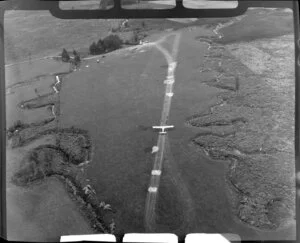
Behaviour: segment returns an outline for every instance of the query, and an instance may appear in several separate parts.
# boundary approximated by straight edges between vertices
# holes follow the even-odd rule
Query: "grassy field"
[[[82,234],[89,234],[94,233],[90,229],[87,221],[78,211],[76,207],[70,198],[61,182],[53,178],[51,178],[44,181],[42,184],[31,187],[30,190],[26,190],[15,187],[11,187],[7,194],[8,203],[10,204],[7,214],[8,220],[7,224],[8,232],[8,240],[14,241],[36,241],[40,242],[49,241],[57,241],[59,235],[78,234],[79,231]]]
[[[5,67],[6,88],[12,88],[16,87],[25,86],[31,83],[37,83],[38,81],[42,81],[42,79],[46,79],[51,78],[53,79],[52,74],[57,73],[68,72],[70,67],[69,63],[64,63],[56,61],[50,59],[46,59],[38,60],[30,62],[27,55],[22,56],[29,62],[14,64],[16,65],[9,65]],[[43,84],[47,82],[49,81],[43,81]],[[45,84],[46,89],[48,84]]]
[[[291,175],[289,170],[291,162],[286,160],[287,170],[284,175],[276,177],[276,168],[280,167],[279,159],[269,172],[268,161],[254,158],[238,164],[235,171],[230,171],[232,164],[213,161],[198,150],[214,145],[216,149],[230,142],[232,147],[236,141],[222,136],[205,137],[199,133],[204,129],[198,128],[205,124],[207,134],[215,129],[221,133],[229,126],[217,126],[225,122],[231,126],[228,130],[232,131],[242,125],[231,121],[242,116],[247,121],[251,119],[252,132],[239,130],[236,138],[240,146],[244,145],[255,151],[260,130],[266,133],[270,124],[256,123],[257,113],[251,106],[266,102],[265,117],[271,114],[268,109],[277,107],[279,101],[271,99],[286,85],[278,86],[273,76],[267,79],[269,86],[253,74],[253,65],[263,70],[268,68],[289,70],[284,66],[277,66],[272,62],[256,57],[265,57],[265,53],[261,54],[252,44],[227,46],[232,53],[225,52],[222,62],[222,68],[218,67],[220,50],[214,51],[215,58],[205,59],[207,44],[200,41],[199,37],[216,39],[212,30],[218,22],[225,22],[229,19],[203,19],[190,24],[184,24],[167,20],[147,20],[144,32],[163,32],[167,29],[179,29],[185,26],[190,28],[181,29],[183,37],[180,44],[176,81],[170,119],[176,128],[169,136],[168,152],[165,157],[167,161],[157,204],[157,222],[160,229],[176,233],[181,237],[190,232],[229,233],[237,233],[244,239],[264,239],[265,235],[249,225],[255,217],[246,214],[254,212],[246,209],[256,204],[249,197],[240,209],[241,215],[248,215],[243,225],[235,214],[237,210],[231,204],[238,203],[237,196],[226,186],[226,181],[255,196],[260,195],[263,199],[274,200],[261,194],[264,188],[273,189],[272,193],[282,197],[287,195],[282,188],[270,186],[270,182],[281,178],[284,185],[289,187],[287,177]],[[129,232],[144,232],[144,208],[148,185],[154,157],[150,152],[157,139],[157,134],[151,131],[151,126],[159,122],[164,92],[164,82],[167,66],[162,54],[157,50],[138,50],[131,49],[108,54],[99,63],[94,60],[84,61],[81,68],[65,77],[59,95],[60,116],[57,125],[62,129],[74,126],[88,131],[91,136],[92,146],[92,161],[85,169],[86,177],[96,193],[97,200],[112,204],[118,235]],[[105,35],[116,22],[102,20],[81,22],[56,20],[47,13],[32,14],[29,18],[25,18],[25,13],[9,12],[7,16],[8,25],[18,36],[11,37],[9,31],[6,37],[7,53],[7,62],[21,60],[28,55],[37,56],[57,53],[61,47],[83,49],[92,42]],[[271,32],[270,22],[260,15],[259,10],[249,11],[241,24],[237,22],[223,31],[224,37],[219,43],[234,43],[238,41],[248,41],[252,28],[246,30],[245,26],[259,26],[255,32],[263,37],[273,37],[291,32],[290,15],[282,12],[267,12],[274,24],[276,16],[283,16],[284,21]],[[9,86],[25,80],[23,84],[37,75],[46,74],[43,66],[25,64],[24,69],[18,76],[23,78],[13,78]],[[62,137],[62,147],[71,150],[81,143],[78,138]],[[270,217],[277,225],[276,209],[281,210],[286,202],[276,199],[270,210]],[[239,97],[235,94],[236,83],[228,77],[234,74],[242,75],[241,90]],[[52,124],[47,127],[33,128],[22,131],[30,137],[52,128]],[[284,119],[284,113],[274,113],[271,123],[278,118],[284,125],[282,135],[286,132],[290,123]],[[141,31],[142,20],[129,20],[130,28]],[[29,104],[35,105],[43,99],[29,100],[33,93],[29,89],[24,95]],[[285,237],[291,232],[278,231],[268,237]],[[218,82],[215,75],[224,72],[228,79]],[[56,69],[59,63],[51,63],[48,72]],[[214,70],[210,72],[200,72],[204,65]],[[32,28],[32,23],[44,23],[43,27]],[[292,107],[287,99],[283,101],[287,105],[280,108]],[[260,43],[260,48],[268,49],[267,43]],[[232,36],[238,30],[239,36],[233,40]],[[287,211],[282,210],[280,216],[286,217]],[[203,112],[212,113],[202,119]],[[57,26],[53,32],[47,30],[53,26]],[[279,55],[287,55],[278,48]],[[272,48],[278,44],[277,40],[272,43]],[[270,139],[269,143],[270,147],[275,140]],[[280,63],[278,57],[270,56]],[[262,173],[268,176],[261,180]],[[258,161],[263,161],[265,165],[259,165]],[[224,92],[224,86],[231,87]],[[273,92],[272,88],[277,87],[277,92]],[[168,43],[164,43],[164,47],[169,48]],[[251,170],[251,164],[255,164],[255,168]],[[286,44],[289,40],[278,42]],[[261,63],[254,63],[257,58]],[[259,180],[260,186],[254,183]],[[268,28],[267,34],[262,33]],[[248,52],[254,53],[253,58]]]
[[[155,140],[155,134],[150,131],[141,131],[138,127],[139,125],[150,126],[158,120],[160,115],[160,98],[163,92],[160,88],[160,79],[163,79],[164,69],[155,70],[157,77],[153,84],[150,72],[154,64],[149,62],[146,68],[142,59],[152,57],[152,53],[142,53],[137,55],[128,53],[128,56],[113,55],[105,58],[105,64],[98,64],[94,61],[89,61],[89,68],[84,69],[69,76],[64,83],[61,93],[61,109],[62,115],[60,121],[61,127],[67,127],[71,124],[87,130],[91,133],[94,150],[93,161],[88,169],[88,174],[100,200],[110,203],[116,210],[116,222],[118,231],[123,229],[127,232],[143,232],[143,226],[144,208],[150,169],[152,165],[152,155],[144,152],[146,148],[152,147]],[[144,74],[142,78],[140,72],[135,70],[141,70]],[[76,97],[77,102],[69,102]],[[95,80],[95,75],[101,78]],[[165,62],[161,60],[161,66]],[[72,88],[72,93],[68,92]]]
[[[101,65],[93,61],[88,62],[90,68],[85,68],[68,76],[61,91],[61,109],[62,115],[60,121],[62,127],[73,125],[90,131],[95,148],[92,162],[87,171],[89,177],[99,199],[110,203],[116,210],[115,219],[117,227],[117,234],[129,232],[144,232],[143,223],[145,200],[153,157],[147,148],[151,148],[156,141],[156,134],[149,130],[141,130],[140,127],[149,127],[159,121],[163,94],[163,83],[166,64],[161,55],[157,50],[138,53],[124,51],[118,55],[106,56]],[[181,194],[180,187],[174,186],[172,180],[172,174],[164,179],[158,204],[158,218],[159,228],[183,235],[189,232],[238,232],[249,238],[255,233],[246,227],[236,224],[232,217],[229,204],[226,198],[226,187],[224,187],[224,177],[225,169],[223,165],[213,164],[193,150],[188,143],[193,133],[190,129],[185,127],[185,118],[193,114],[194,110],[205,109],[209,104],[209,100],[215,95],[217,90],[204,88],[199,81],[196,69],[201,65],[206,48],[206,44],[200,44],[194,38],[201,33],[201,29],[192,34],[187,29],[183,35],[190,36],[182,41],[180,48],[179,68],[177,72],[176,95],[171,113],[171,120],[177,128],[170,136],[171,152],[178,169],[177,173],[187,188],[187,194]],[[186,222],[186,209],[195,214],[195,218]],[[182,195],[187,195],[191,194],[189,200],[194,203],[195,209],[189,206]],[[218,210],[225,207],[229,210]],[[184,217],[184,224],[180,223]]]
[[[78,49],[85,53],[89,46],[93,41],[97,41],[101,38],[106,37],[112,28],[118,27],[121,21],[117,20],[63,20],[54,18],[48,11],[8,11],[5,15],[5,56],[7,64],[36,58],[51,55],[59,55],[64,47],[70,51]],[[162,31],[169,28],[180,28],[187,25],[164,19],[152,19],[147,21],[146,27],[141,25],[142,20],[130,20],[130,29],[134,29],[149,34],[158,30]],[[211,24],[227,21],[228,19],[208,18],[206,19],[200,19],[190,24],[195,26]],[[153,3],[147,3],[146,6],[153,7]],[[131,5],[132,8],[138,5]],[[145,6],[145,2],[140,4]],[[67,2],[63,4],[72,4]],[[48,29],[52,29],[51,33]],[[15,70],[11,70],[16,74]]]
[[[48,11],[8,11],[5,16],[5,20],[6,32],[5,37],[6,63],[17,62],[15,61],[26,60],[31,56],[32,58],[50,55],[55,55],[60,54],[63,48],[72,51],[73,49],[88,48],[91,43],[106,36],[110,30],[119,20],[66,20],[56,19]],[[53,30],[50,33],[49,29]]]
[[[262,9],[259,9],[250,11],[247,12],[247,16],[240,21],[235,23],[234,24],[224,28],[220,32],[225,36],[217,42],[223,44],[227,44],[236,42],[251,41],[258,39],[269,38],[287,34],[290,34],[294,32],[292,13],[279,10],[275,10],[271,11]],[[247,28],[243,27],[247,25]]]
[[[101,38],[107,36],[111,29],[117,27],[121,20],[116,19],[114,20],[63,20],[54,18],[48,11],[18,11],[12,10],[5,13],[5,26],[6,30],[5,35],[5,53],[6,63],[10,63],[27,60],[50,55],[56,55],[60,54],[63,48],[71,51],[74,49],[78,49],[85,52],[93,41],[97,41]],[[95,1],[86,1],[81,3],[76,3],[76,7],[83,8],[94,8],[100,4]],[[72,2],[65,2],[61,5],[66,5],[66,7],[75,4]],[[151,3],[147,5],[151,7]],[[50,33],[49,29],[53,29]]]

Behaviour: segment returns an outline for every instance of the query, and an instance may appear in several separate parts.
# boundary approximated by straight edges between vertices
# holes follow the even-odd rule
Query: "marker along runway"
[[[174,33],[164,37],[155,43],[156,48],[162,52],[168,64],[168,74],[166,80],[163,82],[166,84],[164,100],[163,104],[163,108],[160,122],[160,126],[164,126],[167,125],[170,109],[172,99],[173,95],[173,88],[175,81],[174,73],[177,65],[176,59],[177,57],[181,33]],[[166,139],[167,134],[159,134],[157,144],[158,150],[155,155],[154,164],[153,169],[151,173],[151,178],[146,201],[145,214],[145,225],[146,231],[150,232],[154,230],[153,226],[155,223],[155,208],[157,199],[157,195],[159,187],[161,173],[165,147]],[[175,35],[174,39],[175,38],[171,54],[163,47],[159,44],[162,42],[168,37],[174,35]]]

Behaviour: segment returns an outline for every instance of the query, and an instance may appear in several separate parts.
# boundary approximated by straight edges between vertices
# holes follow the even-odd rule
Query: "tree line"
[[[103,39],[99,39],[98,42],[93,42],[89,47],[89,53],[92,55],[98,55],[115,50],[120,48],[121,47],[123,42],[118,35],[113,34],[108,36]],[[62,51],[61,56],[63,62],[69,62],[75,65],[76,68],[79,64],[80,64],[81,60],[80,54],[75,50],[74,49],[72,55],[73,53],[74,58],[71,58],[71,57],[68,51],[64,48]]]
[[[92,43],[89,48],[89,51],[91,55],[97,55],[112,51],[120,48],[121,47],[123,42],[118,35],[113,35],[113,34],[108,36],[103,39],[99,39],[97,43],[95,42]]]
[[[75,50],[73,50],[73,53],[72,53],[74,57],[73,60],[70,56],[67,50],[64,48],[62,52],[61,57],[63,62],[69,62],[76,66],[77,67],[79,66],[81,62],[81,58],[79,53]]]

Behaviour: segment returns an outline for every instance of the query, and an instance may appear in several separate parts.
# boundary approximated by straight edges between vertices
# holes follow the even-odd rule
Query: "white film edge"
[[[146,234],[132,233],[130,234],[125,234],[124,239],[123,237],[123,242],[135,242],[137,243],[142,242],[144,243],[149,242],[153,243],[157,242],[162,243],[178,243],[178,237],[174,234]],[[241,238],[235,234],[214,234],[196,233],[188,234],[185,239],[185,243],[206,242],[227,243],[233,241],[240,242]],[[111,234],[94,234],[92,235],[78,235],[62,236],[59,242],[70,242],[88,240],[88,241],[107,242],[116,242],[115,236]]]

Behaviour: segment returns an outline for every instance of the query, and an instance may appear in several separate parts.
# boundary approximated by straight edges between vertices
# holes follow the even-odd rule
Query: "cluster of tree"
[[[123,42],[118,35],[110,35],[106,37],[102,40],[101,38],[97,43],[95,42],[94,42],[90,45],[89,50],[91,55],[98,55],[107,52],[115,50],[120,48],[121,47]]]
[[[103,40],[101,39],[96,43],[94,42],[90,45],[89,50],[90,54],[93,55],[97,55],[101,54],[105,52],[104,43],[103,45]]]
[[[64,48],[61,55],[63,63],[64,62],[69,62],[70,60],[70,56],[66,49]]]
[[[89,46],[89,51],[91,55],[98,55],[118,49],[122,46],[123,42],[118,35],[111,34],[103,39],[99,39],[98,43],[94,42]],[[73,64],[76,68],[81,62],[81,58],[78,52],[74,50],[73,51],[72,55],[73,53],[74,58],[71,58],[70,55],[66,49],[64,48],[61,54],[62,61],[65,62],[69,62]]]
[[[74,64],[76,67],[80,65],[79,64],[81,63],[81,58],[78,52],[74,50],[73,49],[74,60]]]
[[[73,54],[74,58],[72,60],[69,54],[65,48],[64,48],[61,55],[63,63],[64,62],[70,62],[76,66],[77,68],[81,62],[81,58],[79,54],[76,50],[73,50]]]

